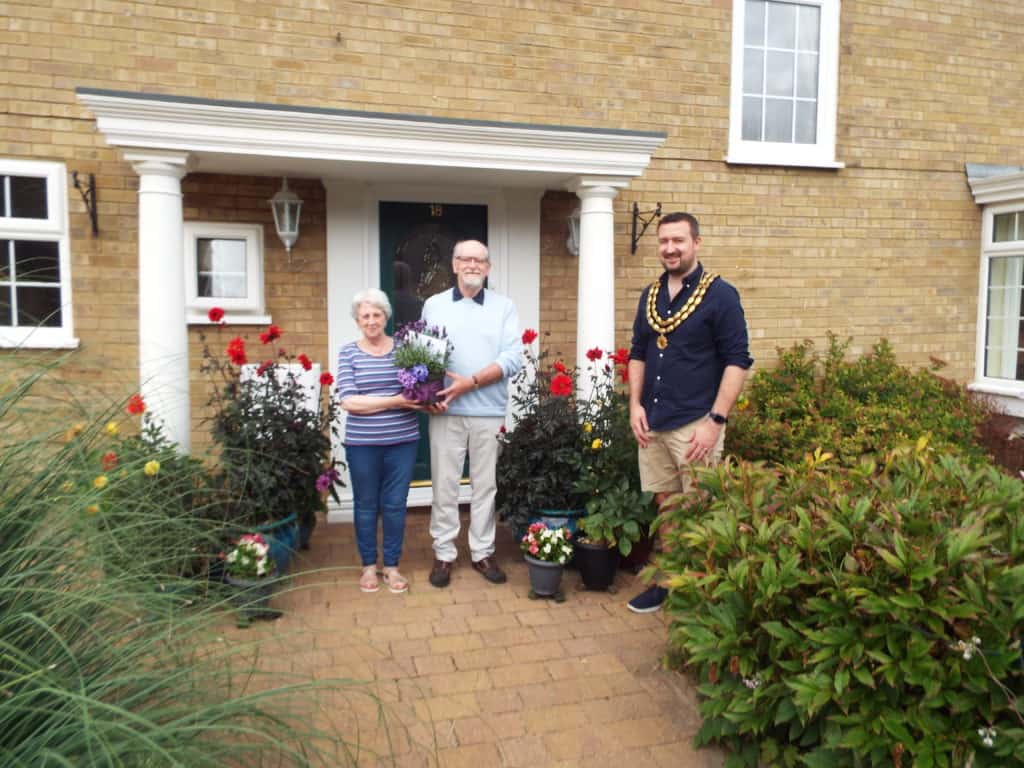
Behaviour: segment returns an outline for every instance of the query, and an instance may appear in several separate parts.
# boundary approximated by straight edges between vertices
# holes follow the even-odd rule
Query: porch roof
[[[98,129],[111,145],[129,149],[187,152],[191,157],[193,171],[411,182],[422,181],[542,188],[563,188],[582,176],[627,181],[643,173],[654,151],[667,139],[665,133],[587,127],[542,125],[210,99],[174,95],[141,93],[80,87],[75,91],[80,102],[96,115]]]

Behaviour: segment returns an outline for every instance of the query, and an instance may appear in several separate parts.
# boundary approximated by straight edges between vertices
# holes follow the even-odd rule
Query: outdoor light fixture
[[[568,250],[574,257],[578,257],[579,253],[580,222],[581,212],[581,208],[577,208],[568,216],[568,236],[566,242],[566,246]]]
[[[272,208],[276,232],[290,257],[291,250],[299,235],[300,214],[303,201],[293,192],[288,188],[287,179],[283,177],[281,189],[269,200]]]

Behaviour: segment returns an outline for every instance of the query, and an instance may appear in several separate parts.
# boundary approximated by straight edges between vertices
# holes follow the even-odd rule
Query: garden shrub
[[[875,344],[871,352],[853,361],[845,358],[851,340],[841,341],[830,333],[828,349],[823,360],[809,340],[780,351],[777,367],[757,372],[747,387],[746,407],[736,410],[726,434],[726,452],[750,460],[763,460],[783,464],[801,460],[805,453],[819,447],[834,454],[839,463],[851,467],[867,455],[885,451],[930,432],[934,447],[960,452],[973,461],[985,459],[984,451],[975,441],[976,430],[985,416],[984,403],[971,397],[964,388],[935,374],[942,364],[936,360],[930,369],[913,370],[898,364],[890,344],[883,339]]]
[[[740,462],[698,471],[697,492],[678,498],[664,512],[666,549],[658,563],[672,576],[669,601],[671,654],[698,673],[703,723],[697,743],[721,742],[731,747],[730,766],[1017,766],[1024,766],[1024,675],[1020,639],[1024,626],[1024,484],[988,465],[977,466],[933,448],[923,439],[847,468],[820,451],[786,467]],[[857,390],[861,381],[883,378],[902,391],[901,377],[890,377],[883,346],[868,367],[835,375],[847,393]],[[789,355],[785,365],[794,393],[809,396],[809,361],[802,353]]]

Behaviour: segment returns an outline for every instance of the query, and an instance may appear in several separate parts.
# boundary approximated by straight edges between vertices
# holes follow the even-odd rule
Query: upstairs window
[[[71,347],[78,343],[73,337],[67,213],[65,204],[66,176],[63,164],[46,162],[0,159],[0,347]]]
[[[836,108],[837,101],[839,0],[734,0],[730,126],[728,162],[755,164],[827,167],[843,167],[835,159]]]

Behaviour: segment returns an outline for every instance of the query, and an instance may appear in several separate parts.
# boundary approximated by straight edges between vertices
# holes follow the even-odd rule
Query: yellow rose
[[[599,450],[602,448],[603,442],[600,438],[595,438],[591,445],[592,450]]]
[[[119,431],[118,425],[114,422],[108,422],[105,426],[105,432],[109,435],[114,436],[118,435]]]
[[[588,434],[592,432],[594,426],[590,423],[588,422],[583,425],[583,428],[584,432]]]
[[[94,479],[93,484],[94,488],[98,490],[102,490],[108,485],[109,481],[106,475],[99,475]]]
[[[98,514],[100,508],[98,504],[90,504],[84,509],[88,514],[93,515]]]
[[[144,473],[148,476],[152,477],[156,475],[160,470],[160,463],[155,460],[151,460],[145,464],[144,469]]]

